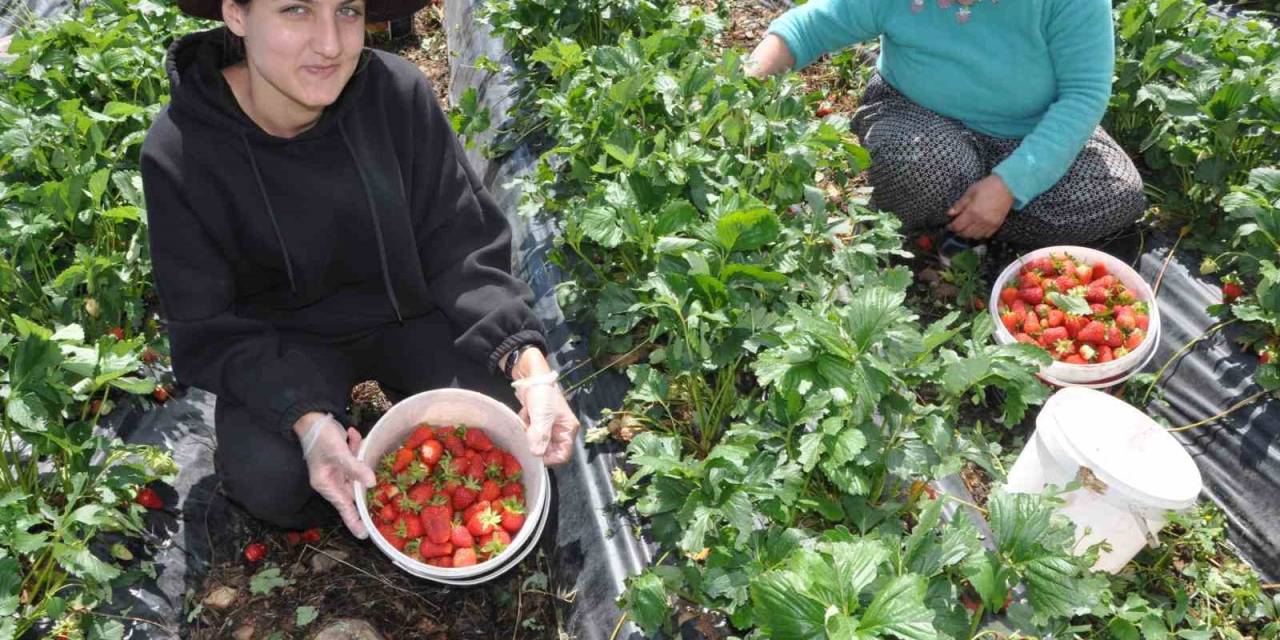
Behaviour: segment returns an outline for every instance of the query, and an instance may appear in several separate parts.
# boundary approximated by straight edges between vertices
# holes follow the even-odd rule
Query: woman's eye
[[[351,17],[357,17],[363,14],[360,9],[353,7],[343,7],[339,10],[344,16]]]
[[[296,5],[295,6],[291,6],[284,9],[283,12],[290,15],[304,15],[306,11],[306,6]]]

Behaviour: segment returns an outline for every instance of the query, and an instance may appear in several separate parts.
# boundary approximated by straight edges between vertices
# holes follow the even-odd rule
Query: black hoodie
[[[387,53],[366,50],[351,81],[313,127],[293,138],[280,138],[262,131],[241,109],[220,70],[231,63],[221,28],[182,37],[169,48],[166,64],[173,99],[155,118],[143,145],[141,165],[156,286],[167,325],[177,380],[270,415],[275,422],[262,426],[289,434],[292,423],[307,411],[343,412],[325,393],[320,373],[302,352],[286,349],[279,336],[288,332],[328,337],[355,334],[440,310],[452,322],[459,352],[495,368],[500,357],[523,343],[546,345],[527,285],[511,275],[510,230],[502,213],[473,173],[424,75],[408,61]]]

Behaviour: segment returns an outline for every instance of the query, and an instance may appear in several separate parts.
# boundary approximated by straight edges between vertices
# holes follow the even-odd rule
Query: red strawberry
[[[491,507],[492,503],[488,501],[479,500],[463,511],[462,516],[462,522],[466,522],[470,520],[473,515],[478,512]]]
[[[1113,312],[1105,306],[1107,305],[1095,303],[1096,304],[1090,304],[1091,311],[1095,317],[1109,317]]]
[[[443,455],[444,447],[438,440],[425,440],[418,448],[418,455],[420,460],[430,468],[437,464]]]
[[[1111,362],[1114,358],[1112,348],[1105,344],[1098,347],[1098,357],[1097,362],[1101,363],[1104,362]]]
[[[509,480],[518,478],[522,470],[520,463],[515,457],[508,453],[505,453],[503,460],[503,474]]]
[[[476,513],[469,519],[466,522],[467,529],[475,536],[482,536],[491,532],[496,528],[500,526],[502,522],[502,517],[490,507]]]
[[[1040,287],[1029,287],[1020,289],[1019,294],[1020,299],[1029,304],[1039,304],[1043,301],[1044,295],[1044,290]]]
[[[444,556],[452,556],[455,548],[451,542],[439,543],[434,543],[428,538],[422,540],[419,549],[419,554],[422,558],[429,559],[438,558]]]
[[[1083,342],[1098,344],[1104,342],[1106,337],[1106,326],[1096,320],[1092,320],[1078,332],[1077,339]]]
[[[409,449],[417,449],[422,443],[434,438],[434,432],[430,427],[425,424],[416,428],[414,432],[407,438],[403,446]]]
[[[141,360],[146,364],[153,364],[160,360],[160,354],[152,348],[148,347],[143,350],[141,356]]]
[[[1041,328],[1039,320],[1037,316],[1033,314],[1028,314],[1023,324],[1023,331],[1032,336],[1036,336],[1040,334]]]
[[[443,517],[437,513],[428,513],[424,511],[420,519],[426,537],[432,542],[437,544],[441,544],[451,540],[453,526],[447,516]]]
[[[1133,292],[1122,286],[1114,293],[1114,297],[1117,303],[1124,304],[1133,304],[1137,299]]]
[[[162,404],[166,402],[171,397],[171,393],[168,386],[163,384],[155,387],[152,393],[153,398],[158,402]]]
[[[1064,362],[1071,364],[1088,364],[1088,361],[1083,358],[1077,354],[1072,354],[1064,357]]]
[[[1052,355],[1058,358],[1064,358],[1077,352],[1078,350],[1076,343],[1070,340],[1059,340],[1053,344]]]
[[[1030,263],[1033,269],[1040,272],[1042,275],[1051,276],[1056,274],[1056,270],[1052,259],[1048,257],[1042,257],[1034,260]]]
[[[1095,280],[1100,278],[1107,277],[1109,274],[1107,267],[1101,263],[1092,264],[1092,275]]]
[[[1086,301],[1090,303],[1105,303],[1108,297],[1107,289],[1099,286],[1091,286],[1086,290],[1085,297]]]
[[[1048,312],[1048,316],[1047,318],[1049,327],[1061,327],[1065,320],[1065,314],[1063,311],[1056,309],[1052,309]]]
[[[443,568],[452,568],[454,567],[452,555],[444,557],[437,557],[428,559],[427,563],[431,565]]]
[[[379,532],[389,544],[398,550],[403,550],[408,541],[398,533],[396,527],[390,524],[382,524],[377,527]]]
[[[1124,347],[1131,351],[1136,350],[1145,338],[1145,332],[1140,329],[1135,329],[1127,336]]]
[[[1259,363],[1265,365],[1269,363],[1271,359],[1271,355],[1270,351],[1264,349],[1258,353]]]
[[[464,435],[464,443],[470,448],[479,452],[486,452],[492,450],[494,445],[487,435],[481,429],[475,428],[469,428]]]
[[[1014,335],[1015,340],[1020,343],[1031,344],[1037,344],[1035,339],[1029,335],[1025,333],[1018,333]]]
[[[475,544],[474,538],[466,526],[460,524],[452,526],[450,542],[456,547],[469,547]]]
[[[117,326],[109,328],[109,333],[115,337],[116,339],[121,341],[125,340],[125,334],[122,327]]]
[[[441,440],[446,450],[450,452],[455,457],[461,458],[465,456],[465,446],[462,440],[457,435],[449,434],[442,438]]]
[[[479,493],[480,486],[468,476],[463,485],[454,490],[452,498],[452,506],[455,511],[462,511],[476,501]]]
[[[402,448],[396,451],[394,462],[392,467],[393,473],[398,474],[405,470],[414,459],[415,453],[413,449],[409,448]]]
[[[1135,313],[1135,319],[1136,327],[1143,330],[1144,332],[1148,330],[1149,326],[1149,315],[1142,313]]]
[[[379,511],[379,519],[386,523],[394,522],[398,516],[398,511],[393,504],[385,504]]]
[[[1056,278],[1055,282],[1059,290],[1065,292],[1070,290],[1079,285],[1078,281],[1073,277],[1068,275],[1061,275]]]
[[[1010,311],[1001,315],[1001,322],[1010,333],[1016,333],[1020,331],[1021,325],[1026,315]]]
[[[510,533],[514,533],[518,532],[525,522],[525,513],[522,507],[512,501],[503,501],[501,504],[500,523],[502,529]]]
[[[297,531],[287,531],[285,535],[287,543],[290,547],[295,546],[301,543],[301,533]]]
[[[484,482],[487,477],[487,468],[485,462],[480,456],[469,459],[465,475],[471,479],[478,483]]]
[[[456,428],[452,426],[441,426],[435,428],[436,439],[442,441],[443,441],[446,436],[452,435],[456,435]]]
[[[408,539],[414,539],[422,537],[425,533],[425,529],[424,525],[419,517],[410,514],[408,517],[403,517],[397,525],[397,533]]]
[[[1019,298],[1009,305],[1009,306],[1012,311],[1021,312],[1025,314],[1028,312],[1026,303]]]
[[[1122,330],[1127,332],[1133,329],[1137,326],[1136,321],[1136,317],[1131,310],[1126,309],[1124,312],[1117,312],[1115,318],[1116,326]]]
[[[157,492],[151,487],[143,486],[137,492],[134,501],[145,508],[151,510],[159,510],[164,508],[163,501]]]
[[[319,528],[311,528],[304,531],[300,534],[301,541],[312,544],[318,543],[321,539],[323,537]]]
[[[492,502],[501,497],[501,486],[493,480],[485,479],[482,484],[478,499]]]
[[[246,546],[243,553],[245,559],[251,563],[257,563],[261,561],[266,557],[268,550],[265,544],[255,542]]]
[[[1027,272],[1021,275],[1018,281],[1019,289],[1038,287],[1042,286],[1042,276],[1038,273],[1033,271],[1031,272]],[[1013,301],[1006,301],[1010,303]]]
[[[502,497],[517,497],[523,499],[524,493],[523,484],[517,481],[518,482],[511,482],[503,485],[501,493]]]
[[[1049,312],[1052,307],[1048,304],[1042,303],[1034,306],[1035,313],[1041,321],[1042,325],[1047,324],[1043,321],[1047,320]]]
[[[1087,284],[1091,282],[1094,278],[1094,268],[1088,265],[1077,265],[1074,274],[1080,283]]]
[[[1069,337],[1076,338],[1080,329],[1082,329],[1088,322],[1087,318],[1078,315],[1068,314],[1065,316],[1063,326],[1066,327]]]
[[[1042,344],[1053,344],[1059,341],[1071,339],[1066,328],[1061,326],[1048,328],[1044,330],[1041,338]]]
[[[1224,302],[1230,303],[1244,294],[1243,288],[1237,282],[1225,282],[1221,288]]]
[[[1111,326],[1106,329],[1105,338],[1105,344],[1111,348],[1123,346],[1124,342],[1124,334],[1117,326]]]
[[[431,500],[435,493],[434,487],[428,482],[422,482],[413,486],[409,491],[408,495],[409,499],[420,505],[424,505]]]
[[[501,553],[511,544],[512,539],[510,534],[506,531],[502,529],[495,529],[487,538],[480,543],[481,550],[485,553],[491,555],[497,555]]]
[[[972,305],[975,310],[981,311],[986,309],[986,301],[981,298],[974,298]]]
[[[476,553],[474,547],[456,548],[453,557],[452,567],[462,567],[475,565],[477,561]]]
[[[1018,289],[1014,287],[1006,287],[1001,290],[1000,297],[1001,301],[1005,304],[1010,304],[1019,297]]]

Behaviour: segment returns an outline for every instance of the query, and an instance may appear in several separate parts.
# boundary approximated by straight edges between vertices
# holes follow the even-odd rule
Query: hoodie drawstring
[[[297,293],[297,288],[289,254],[285,240],[282,234],[275,215],[247,135],[241,133],[241,138],[249,158],[251,168],[253,172],[279,245],[283,256],[292,293]]]
[[[384,285],[389,300],[395,312],[398,322],[403,325],[403,320],[397,298],[395,294],[390,275],[385,244],[371,189],[365,174],[365,168],[361,162],[349,137],[343,121],[339,120],[337,124],[341,136],[355,164],[366,199],[368,208],[373,224],[378,247]]]

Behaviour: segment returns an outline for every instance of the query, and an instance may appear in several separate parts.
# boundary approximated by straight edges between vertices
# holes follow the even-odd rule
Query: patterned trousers
[[[853,119],[853,128],[872,157],[868,175],[873,190],[872,206],[894,212],[902,220],[905,232],[944,226],[951,221],[946,212],[972,184],[989,175],[992,169],[1015,150],[1021,140],[997,138],[972,131],[959,122],[933,112],[909,100],[876,74],[871,80]],[[1012,211],[993,239],[1020,245],[1085,244],[1113,234],[1133,223],[1147,209],[1142,180],[1132,161],[1111,137],[1098,126],[1066,174],[1053,187],[1028,203],[1023,209]]]

